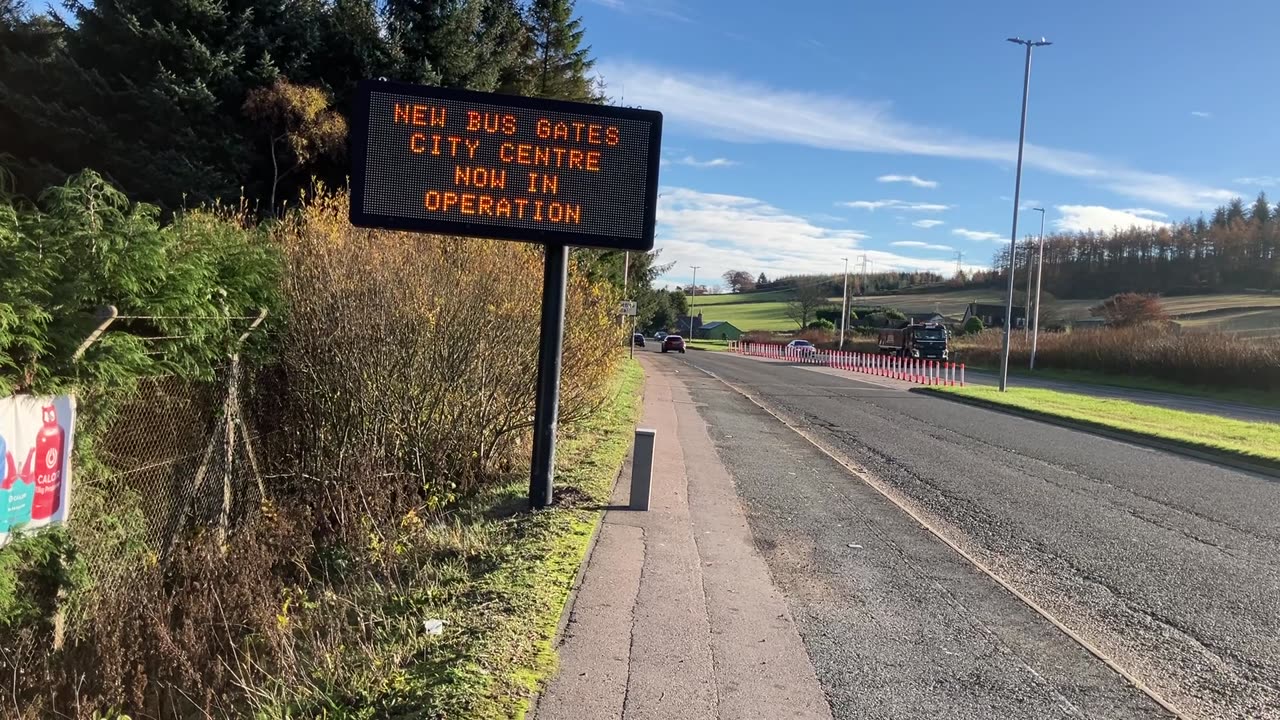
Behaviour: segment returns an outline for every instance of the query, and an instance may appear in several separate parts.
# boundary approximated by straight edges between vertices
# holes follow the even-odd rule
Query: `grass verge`
[[[1280,468],[1280,424],[1243,421],[1205,414],[1174,410],[1120,400],[1093,397],[1045,389],[1012,388],[1003,394],[992,386],[928,387],[927,392],[951,396],[997,408],[1011,408],[1020,412],[1050,419],[1065,419],[1080,425],[1148,438],[1198,451],[1207,452],[1273,468]]]
[[[716,351],[724,352],[729,350],[728,341],[720,340],[687,340],[686,343],[689,348],[698,350],[711,351]]]
[[[613,399],[585,421],[562,433],[557,449],[555,506],[532,514],[526,510],[528,478],[523,468],[512,469],[507,485],[469,501],[439,520],[425,520],[412,512],[395,526],[371,528],[368,552],[379,571],[347,577],[333,589],[282,609],[280,623],[301,639],[294,653],[300,673],[256,692],[259,698],[257,717],[323,717],[335,720],[402,718],[493,720],[524,717],[534,694],[551,678],[557,665],[553,645],[561,614],[626,454],[640,410],[643,375],[639,362],[624,359],[613,389]],[[435,620],[444,620],[443,633],[433,634],[425,629]],[[339,558],[335,565],[355,567]]]
[[[482,580],[484,602],[458,609],[483,629],[473,649],[472,666],[485,681],[476,682],[461,678],[440,688],[441,694],[459,693],[455,707],[466,708],[466,718],[523,718],[533,695],[553,676],[556,664],[553,646],[558,624],[576,576],[630,444],[631,431],[639,417],[643,373],[637,361],[626,360],[618,381],[615,400],[561,441],[557,447],[556,506],[548,511],[518,514],[502,522],[510,525],[502,565]],[[524,504],[528,483],[522,476],[493,502],[495,510]],[[488,523],[491,510],[474,520]]]
[[[1084,370],[1040,369],[1034,371],[1010,367],[1010,374],[1025,377],[1149,391],[1203,398],[1264,408],[1280,408],[1280,392],[1263,390],[1226,389],[1192,385],[1142,376],[1115,375]],[[998,367],[989,367],[981,365],[968,365],[969,369],[998,373]]]

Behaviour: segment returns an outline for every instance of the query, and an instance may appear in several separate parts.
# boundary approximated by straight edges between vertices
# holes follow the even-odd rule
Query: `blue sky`
[[[1221,4],[1180,2],[870,2],[859,0],[778,3],[731,0],[578,0],[597,68],[615,102],[660,110],[666,117],[657,242],[664,260],[678,263],[663,281],[687,283],[696,264],[700,283],[732,268],[770,274],[839,271],[846,256],[854,266],[865,253],[877,269],[932,269],[951,274],[961,251],[966,266],[988,266],[994,251],[1009,239],[1024,51],[1005,37],[1045,37],[1054,42],[1034,55],[1021,204],[1047,208],[1047,228],[1070,230],[1178,220],[1200,214],[1237,195],[1250,199],[1261,189],[1280,195],[1280,108],[1274,28],[1280,27],[1280,4],[1259,0]],[[1023,211],[1018,235],[1039,231],[1039,213]]]

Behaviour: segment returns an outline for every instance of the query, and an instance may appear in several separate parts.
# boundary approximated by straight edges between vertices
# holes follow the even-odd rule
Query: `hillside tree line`
[[[1209,219],[1202,217],[1166,226],[1133,227],[1105,232],[1060,233],[1045,237],[1043,289],[1063,299],[1107,296],[1120,291],[1167,294],[1253,290],[1280,291],[1280,205],[1272,207],[1264,194],[1260,194],[1250,207],[1238,198],[1214,211]],[[1018,253],[1014,283],[1025,284],[1028,258],[1036,254],[1035,244],[1028,242]],[[1000,271],[983,273],[969,279],[968,285],[1003,284],[1007,275]],[[993,268],[1008,268],[1008,248],[995,254]]]
[[[757,291],[785,291],[793,295],[811,291],[826,297],[836,297],[842,295],[844,284],[844,274],[787,275],[775,277],[772,281],[763,272],[754,277],[749,271],[729,269],[721,275],[729,292],[737,293]],[[933,285],[943,282],[944,278],[936,273],[925,271],[908,272],[904,271],[889,271],[868,273],[864,275],[851,269],[847,280],[850,296],[898,291],[914,287]],[[705,294],[708,290],[701,285],[697,294]]]

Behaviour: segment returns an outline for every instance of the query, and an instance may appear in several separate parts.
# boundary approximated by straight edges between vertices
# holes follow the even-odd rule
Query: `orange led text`
[[[600,151],[585,151],[573,148],[534,145],[508,142],[501,145],[499,149],[499,159],[508,163],[549,167],[600,171]]]
[[[492,134],[496,134],[500,132],[505,135],[512,135],[516,133],[517,124],[515,115],[506,114],[502,115],[494,113],[483,113],[476,111],[467,111],[468,121],[467,130],[474,132],[483,131]]]
[[[393,107],[393,122],[421,126],[444,127],[446,119],[446,108],[416,104],[412,105],[395,103]]]
[[[605,144],[610,146],[617,145],[620,140],[619,128],[612,126],[605,127],[597,124],[577,122],[552,122],[546,119],[539,119],[536,124],[536,130],[538,137],[544,139],[563,140],[596,145]]]
[[[431,190],[425,193],[424,206],[427,211],[523,219],[558,224],[581,224],[581,205],[553,201],[533,200],[519,197],[510,198],[463,192]]]

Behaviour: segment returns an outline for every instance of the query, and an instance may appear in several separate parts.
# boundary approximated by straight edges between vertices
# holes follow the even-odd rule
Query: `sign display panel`
[[[350,218],[354,225],[640,251],[653,248],[662,117],[659,112],[427,87],[366,80],[358,85],[352,124],[353,173]]]

